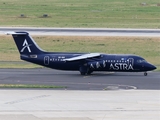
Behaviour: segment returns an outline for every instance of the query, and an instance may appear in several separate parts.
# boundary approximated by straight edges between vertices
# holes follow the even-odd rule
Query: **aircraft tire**
[[[144,72],[144,76],[147,76],[148,75],[147,72]]]
[[[94,71],[90,71],[90,69],[87,73],[87,75],[89,75]]]
[[[81,75],[86,75],[86,73],[84,72],[80,72]]]
[[[86,66],[81,66],[79,69],[81,75],[87,75],[88,73],[89,72],[90,72],[89,68]]]

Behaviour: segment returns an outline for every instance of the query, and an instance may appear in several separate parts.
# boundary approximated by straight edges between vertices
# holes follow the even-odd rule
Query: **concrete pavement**
[[[0,90],[1,99],[0,104],[0,120],[58,120],[160,120],[160,90],[129,90],[107,91],[88,91],[56,90],[16,90],[10,89],[12,90]]]

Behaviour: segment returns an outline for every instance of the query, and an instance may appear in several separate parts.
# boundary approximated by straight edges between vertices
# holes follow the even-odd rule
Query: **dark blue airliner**
[[[44,51],[38,47],[38,46],[35,42],[27,32],[9,32],[6,34],[10,35],[10,33],[13,37],[19,51],[21,59],[29,62],[44,66],[50,68],[61,70],[78,71],[80,71],[81,75],[85,75],[90,74],[94,71],[105,71],[126,72],[144,72],[144,75],[147,76],[147,71],[151,71],[157,68],[153,65],[149,63],[143,58],[139,56],[135,55],[131,55],[125,54],[127,55],[119,54],[112,54],[92,53],[76,53],[56,52],[48,52]]]

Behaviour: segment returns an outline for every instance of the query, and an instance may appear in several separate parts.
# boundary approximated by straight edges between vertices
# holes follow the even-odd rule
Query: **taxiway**
[[[109,72],[95,72],[91,75],[85,76],[79,75],[81,74],[77,71],[78,72],[66,71],[62,71],[44,68],[39,68],[41,69],[0,69],[0,83],[3,84],[32,84],[51,85],[64,86],[69,90],[103,90],[107,89],[108,90],[127,89],[131,89],[152,90],[160,90],[160,73],[158,72],[150,72],[149,71],[148,76],[144,76],[142,72],[140,73],[123,73],[119,72],[115,73]]]
[[[127,29],[109,28],[52,28],[34,27],[0,27],[0,34],[4,35],[6,32],[11,31],[26,31],[30,33],[32,35],[50,35],[67,36],[127,36],[129,37],[133,36],[142,37],[159,37],[160,35],[160,30],[158,29]]]

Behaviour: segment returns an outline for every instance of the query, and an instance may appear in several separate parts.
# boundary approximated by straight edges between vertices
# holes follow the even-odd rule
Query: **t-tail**
[[[5,33],[8,35],[12,35],[18,49],[20,54],[23,55],[39,54],[43,53],[45,51],[41,50],[41,49],[35,42],[31,36],[30,37],[29,33],[25,32],[9,32]]]

